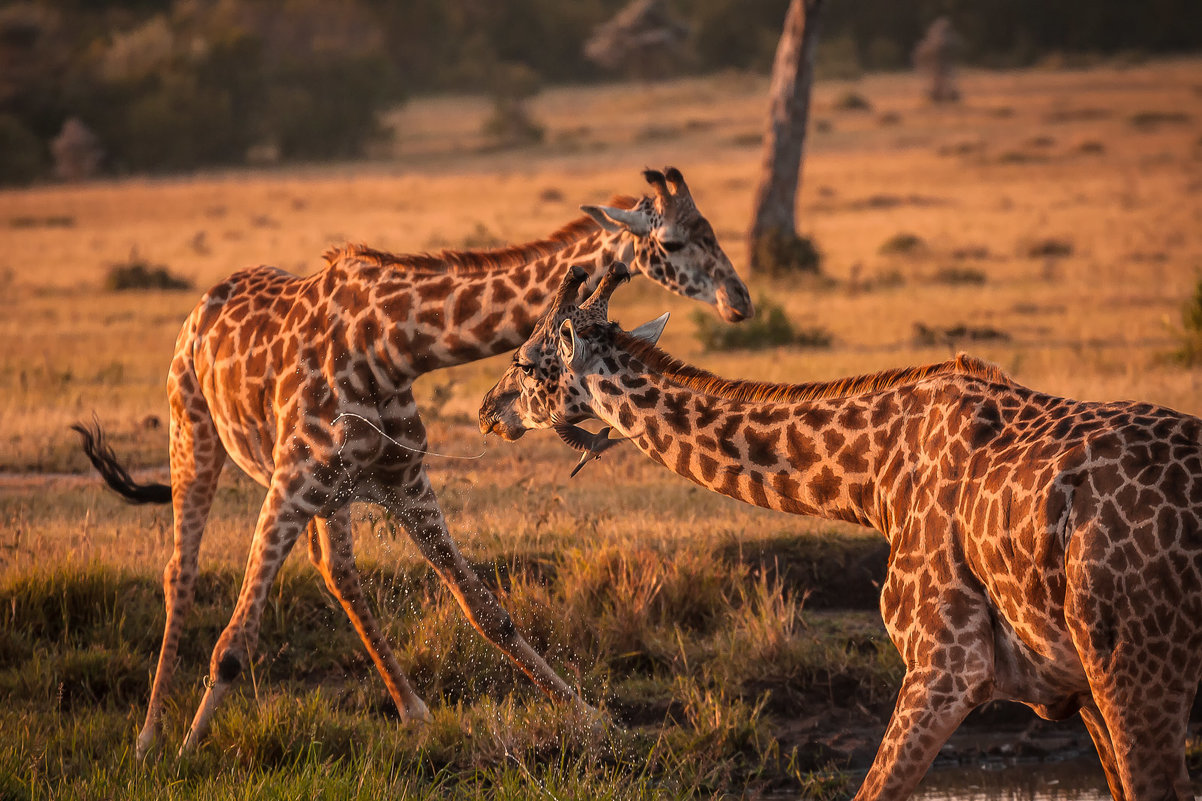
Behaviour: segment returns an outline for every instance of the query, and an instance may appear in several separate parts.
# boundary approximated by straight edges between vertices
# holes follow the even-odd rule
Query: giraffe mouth
[[[717,308],[718,313],[725,321],[730,323],[739,322],[754,316],[754,307],[746,287],[736,279],[720,287],[716,294]]]
[[[504,441],[511,442],[518,440],[525,434],[527,429],[520,426],[511,426],[498,419],[488,423],[481,421],[481,429],[484,434],[495,434],[501,437]]]

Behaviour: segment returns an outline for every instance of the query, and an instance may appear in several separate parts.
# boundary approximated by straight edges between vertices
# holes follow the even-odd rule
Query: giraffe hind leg
[[[1184,760],[1189,713],[1202,673],[1202,646],[1192,610],[1197,600],[1186,597],[1185,602],[1171,603],[1160,597],[1171,580],[1165,572],[1149,569],[1125,574],[1123,583],[1116,582],[1106,556],[1117,536],[1099,525],[1089,525],[1074,537],[1068,560],[1065,618],[1089,685],[1097,715],[1108,736],[1122,793],[1115,796],[1126,801],[1194,798]]]
[[[164,632],[145,721],[136,741],[136,756],[142,759],[156,746],[160,736],[162,711],[169,694],[185,618],[191,606],[198,569],[198,551],[226,455],[212,419],[198,394],[192,394],[192,408],[173,408],[170,424],[170,450],[173,515],[173,553],[164,570],[163,579],[166,614]]]
[[[1092,682],[1094,698],[1113,747],[1116,774],[1121,783],[1121,794],[1112,786],[1112,795],[1125,801],[1160,801],[1165,798],[1192,801],[1194,796],[1185,761],[1185,748],[1189,713],[1196,687],[1174,690],[1158,682],[1108,674]],[[1146,665],[1146,658],[1138,657],[1137,662]]]
[[[413,690],[382,633],[362,590],[360,578],[354,560],[349,507],[345,506],[328,519],[315,518],[310,526],[310,558],[321,573],[328,589],[339,602],[362,640],[386,686],[403,721],[426,722],[431,718],[427,706]]]
[[[313,516],[313,510],[300,508],[288,488],[293,482],[282,480],[278,472],[273,478],[260,512],[240,593],[232,616],[212,653],[207,689],[180,750],[181,754],[193,750],[206,735],[214,715],[223,698],[253,657],[257,644],[261,619],[267,596],[280,567],[291,550],[298,536],[308,525]]]

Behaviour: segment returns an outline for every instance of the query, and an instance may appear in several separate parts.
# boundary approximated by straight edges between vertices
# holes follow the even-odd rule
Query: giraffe
[[[578,449],[594,446],[576,423],[596,418],[657,462],[703,487],[748,503],[785,512],[848,520],[881,531],[892,547],[879,603],[888,634],[904,659],[906,672],[890,723],[857,799],[908,798],[941,746],[973,708],[992,699],[1020,701],[1050,720],[1080,712],[1095,744],[1115,799],[1194,798],[1184,756],[1188,717],[1202,670],[1202,420],[1143,402],[1080,402],[1027,389],[985,362],[963,355],[944,363],[893,370],[829,383],[775,384],[726,380],[673,358],[654,346],[667,316],[628,333],[607,321],[606,307],[617,277],[576,307],[565,290],[481,406],[480,428],[514,441],[528,429],[553,428]],[[565,286],[586,280],[579,272],[565,277]]]
[[[404,721],[425,721],[430,712],[410,685],[368,606],[354,563],[349,502],[372,501],[392,512],[457,600],[471,624],[552,697],[589,708],[525,641],[501,606],[470,569],[451,539],[423,464],[428,440],[411,390],[414,379],[429,371],[486,357],[514,347],[528,335],[565,270],[578,271],[597,281],[613,257],[632,257],[636,270],[668,289],[712,305],[726,320],[737,321],[753,313],[748,293],[696,205],[679,170],[644,171],[651,195],[602,207],[584,206],[585,215],[543,240],[498,250],[408,256],[352,245],[327,252],[325,269],[303,278],[266,266],[237,272],[205,293],[181,327],[168,379],[171,485],[135,483],[119,462],[98,429],[77,425],[85,451],[108,484],[131,502],[173,504],[175,549],[164,571],[166,623],[145,723],[136,741],[139,757],[154,748],[198,569],[198,549],[226,456],[267,490],[255,528],[245,575],[232,617],[213,650],[206,691],[180,751],[191,750],[204,737],[219,703],[254,655],[267,591],[298,537],[307,532],[309,556],[357,630]]]

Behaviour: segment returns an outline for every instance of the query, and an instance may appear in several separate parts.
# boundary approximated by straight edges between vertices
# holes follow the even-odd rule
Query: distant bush
[[[833,104],[833,109],[844,111],[871,111],[873,107],[871,103],[862,95],[854,91],[847,91],[840,96]]]
[[[1182,312],[1183,329],[1179,334],[1180,343],[1179,348],[1173,354],[1177,361],[1189,366],[1196,366],[1202,363],[1202,277],[1195,284],[1193,296],[1183,305]]]
[[[990,252],[987,246],[981,245],[965,245],[953,249],[951,252],[953,258],[961,260],[967,260],[971,259],[980,260],[990,258]]]
[[[909,232],[900,232],[890,237],[878,247],[878,252],[883,255],[910,255],[926,248],[926,242],[917,235]]]
[[[501,247],[505,244],[505,240],[494,233],[484,223],[477,221],[474,229],[463,238],[460,244],[461,248],[467,250],[481,250]]]
[[[955,285],[980,285],[986,282],[986,273],[976,269],[956,266],[945,266],[936,271],[931,280],[936,283]]]
[[[1161,111],[1142,111],[1129,116],[1128,121],[1132,126],[1142,129],[1150,129],[1158,127],[1163,124],[1186,124],[1192,119],[1188,113],[1175,111],[1171,112]]]
[[[126,262],[112,265],[107,272],[104,281],[104,288],[111,291],[144,290],[183,290],[192,288],[191,282],[170,272],[166,266],[151,263],[134,253]]]
[[[796,329],[781,306],[771,303],[761,296],[756,303],[757,314],[748,321],[735,325],[721,323],[708,314],[699,310],[694,310],[693,317],[696,328],[696,337],[707,351],[753,350],[787,346],[815,348],[828,348],[834,340],[829,332],[820,327]]]
[[[1020,253],[1030,258],[1057,258],[1071,256],[1075,250],[1072,242],[1064,239],[1047,238],[1019,245]]]
[[[915,343],[924,346],[951,344],[968,341],[974,342],[987,341],[1007,341],[1011,338],[1005,331],[988,326],[971,326],[963,324],[947,327],[929,326],[920,322],[914,322]]]
[[[802,273],[816,274],[820,272],[822,256],[812,239],[784,231],[769,231],[760,235],[754,242],[751,260],[753,271],[774,277],[780,277]]]
[[[51,228],[73,228],[77,222],[73,215],[58,215],[38,216],[23,215],[10,218],[9,227],[26,229],[42,227]]]
[[[1046,155],[1028,152],[1020,150],[1007,150],[998,155],[997,159],[997,163],[1010,165],[1015,164],[1026,164],[1045,163],[1049,160]]]

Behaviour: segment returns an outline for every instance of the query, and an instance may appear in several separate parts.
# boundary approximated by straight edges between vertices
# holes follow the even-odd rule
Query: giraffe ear
[[[630,331],[629,334],[634,337],[645,341],[653,345],[657,343],[663,332],[669,319],[670,313],[666,312],[658,318],[641,325]]]
[[[632,209],[621,209],[614,207],[584,205],[579,208],[590,216],[605,230],[610,232],[627,231],[638,237],[646,236],[650,231],[650,217],[643,212]]]
[[[560,325],[558,348],[562,362],[567,366],[573,369],[579,369],[587,357],[587,346],[578,336],[571,319],[567,319]]]

